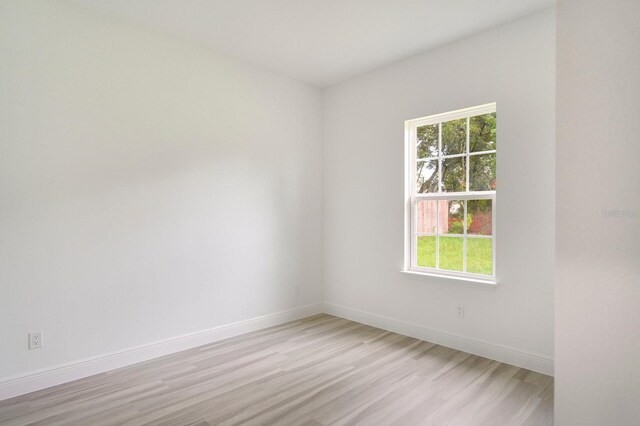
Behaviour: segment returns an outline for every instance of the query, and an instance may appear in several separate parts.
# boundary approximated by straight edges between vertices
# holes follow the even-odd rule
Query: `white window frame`
[[[405,121],[405,235],[404,272],[429,276],[437,276],[478,282],[488,284],[496,284],[496,213],[497,209],[496,190],[488,191],[469,191],[469,161],[471,156],[485,154],[496,154],[496,150],[469,153],[469,118],[474,116],[487,114],[496,112],[496,102]],[[463,238],[463,271],[451,271],[438,268],[438,238],[436,238],[436,268],[422,267],[417,265],[417,229],[415,209],[418,201],[425,200],[478,200],[487,199],[492,200],[492,236],[473,235],[472,238],[492,238],[492,275],[466,272],[466,245],[467,239],[466,210],[467,202],[464,213],[465,221],[463,234],[459,236],[449,234],[448,237]],[[441,150],[441,134],[439,138],[438,163],[438,193],[417,193],[417,157],[417,128],[463,118],[467,118],[466,150],[465,154],[449,155],[443,156]],[[466,192],[442,192],[441,178],[442,160],[446,158],[466,157]],[[439,228],[439,223],[436,224],[436,233]],[[439,222],[439,212],[436,216]]]

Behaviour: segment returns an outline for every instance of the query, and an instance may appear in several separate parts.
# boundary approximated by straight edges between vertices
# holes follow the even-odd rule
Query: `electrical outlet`
[[[40,348],[44,345],[43,344],[42,332],[35,332],[33,333],[28,333],[28,337],[29,347],[30,350]]]
[[[457,317],[462,318],[464,317],[464,305],[458,305],[457,308]]]

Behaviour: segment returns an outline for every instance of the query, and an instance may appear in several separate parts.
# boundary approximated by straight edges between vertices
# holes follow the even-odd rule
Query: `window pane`
[[[442,155],[449,155],[466,153],[466,126],[467,118],[462,118],[464,119],[453,120],[442,123]]]
[[[484,155],[476,155],[470,156],[470,167],[469,176],[470,182],[469,189],[472,191],[481,191],[496,190],[496,154],[486,154]]]
[[[442,180],[443,192],[464,192],[466,189],[466,169],[465,165],[466,157],[457,157],[453,158],[446,158],[442,160]]]
[[[416,233],[423,233],[436,234],[438,207],[439,201],[431,200],[428,201],[420,201],[416,202],[415,212],[416,218]]]
[[[469,200],[467,203],[467,233],[471,235],[485,235],[492,236],[492,200],[484,199],[486,200]]]
[[[423,267],[436,268],[436,236],[421,236],[417,238],[417,266]]]
[[[476,152],[494,150],[496,149],[496,113],[475,116],[470,118],[469,128],[470,152]]]
[[[439,214],[439,221],[438,234],[458,234],[460,235],[464,233],[464,201],[460,200],[438,200]]]
[[[439,268],[446,270],[463,271],[463,237],[438,236],[439,252]]]
[[[488,275],[492,275],[492,262],[493,258],[492,247],[492,238],[479,238],[467,237],[467,272],[483,274]]]
[[[421,126],[417,128],[417,158],[425,158],[438,156],[438,149],[439,127],[438,123],[433,125]]]
[[[431,193],[438,192],[438,160],[430,160],[428,161],[417,161],[417,170],[416,178],[417,176],[416,189],[418,193]]]

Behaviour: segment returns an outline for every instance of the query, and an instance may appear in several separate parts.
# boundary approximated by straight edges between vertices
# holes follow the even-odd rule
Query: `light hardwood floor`
[[[72,382],[0,402],[0,424],[15,425],[35,424],[106,425],[117,424],[192,425],[368,425],[549,425],[553,423],[553,379],[548,376],[339,318],[322,314]]]

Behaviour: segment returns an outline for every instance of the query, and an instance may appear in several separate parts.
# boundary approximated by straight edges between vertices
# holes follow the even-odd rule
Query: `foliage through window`
[[[496,195],[496,107],[494,103],[407,121],[405,125],[407,150],[406,185],[406,269],[414,271],[493,280],[495,276],[495,217]]]

